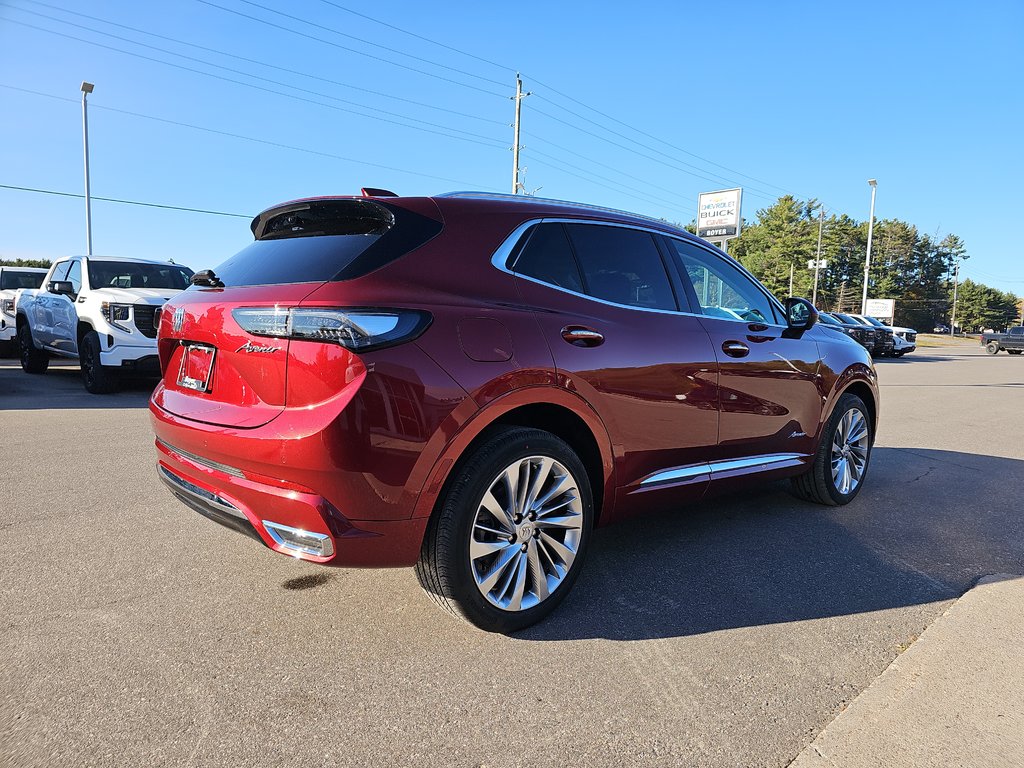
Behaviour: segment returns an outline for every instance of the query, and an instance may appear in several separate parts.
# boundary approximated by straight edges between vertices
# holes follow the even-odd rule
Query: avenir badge
[[[255,345],[247,340],[244,344],[237,349],[236,352],[255,353],[273,353],[282,350],[283,348],[279,346],[263,345]]]

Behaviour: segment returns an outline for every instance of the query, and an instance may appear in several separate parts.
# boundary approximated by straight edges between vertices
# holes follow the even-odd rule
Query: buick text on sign
[[[742,189],[733,189],[700,194],[698,201],[698,236],[707,239],[727,239],[739,236],[741,224],[741,195]]]

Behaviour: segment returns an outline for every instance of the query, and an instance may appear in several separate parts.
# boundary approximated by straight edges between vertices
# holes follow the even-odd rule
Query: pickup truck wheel
[[[997,354],[1000,350],[1000,346],[998,342],[992,341],[987,344],[985,348],[987,353],[991,355]]]
[[[873,438],[869,413],[863,401],[855,395],[847,393],[840,398],[826,424],[813,463],[807,472],[791,480],[793,494],[805,500],[831,506],[845,505],[854,499],[862,487],[868,468]]]
[[[455,469],[426,534],[416,572],[423,589],[442,607],[486,631],[508,633],[528,627],[548,615],[570,590],[582,566],[593,521],[593,498],[587,473],[577,454],[562,439],[541,430],[516,427],[504,429],[491,435]]]
[[[45,351],[37,349],[34,344],[29,326],[26,322],[18,328],[17,333],[21,367],[26,373],[35,374],[45,373],[49,363],[49,355]]]
[[[99,337],[95,331],[91,331],[84,336],[80,345],[79,354],[80,365],[86,390],[94,394],[105,394],[118,390],[119,382],[116,372],[110,368],[102,365],[100,354],[101,347]]]

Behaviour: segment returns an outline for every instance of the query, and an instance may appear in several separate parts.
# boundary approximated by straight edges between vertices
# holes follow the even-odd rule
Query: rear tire
[[[119,380],[115,370],[102,365],[100,354],[101,346],[98,334],[93,330],[84,335],[80,343],[79,352],[79,361],[82,372],[85,389],[92,394],[106,394],[114,392],[119,388]]]
[[[583,564],[594,518],[593,500],[589,479],[583,464],[569,445],[555,435],[536,429],[509,426],[489,436],[456,467],[440,500],[440,506],[427,530],[416,572],[423,589],[444,609],[488,632],[510,633],[528,627],[550,614],[570,591]]]
[[[840,397],[823,430],[821,440],[809,471],[791,479],[791,491],[801,499],[829,506],[845,505],[855,498],[863,485],[869,466],[873,438],[870,415],[863,401],[851,392]]]
[[[28,374],[41,374],[46,372],[49,362],[49,357],[48,353],[35,347],[30,328],[26,322],[17,329],[17,335],[21,367]]]
[[[988,343],[985,348],[987,353],[991,355],[997,354],[1000,350],[1000,346],[998,342],[993,341]]]

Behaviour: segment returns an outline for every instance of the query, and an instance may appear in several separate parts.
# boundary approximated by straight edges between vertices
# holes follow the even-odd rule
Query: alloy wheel
[[[582,540],[584,520],[580,491],[576,480],[564,465],[551,457],[531,456],[515,461],[498,474],[480,500],[473,523],[469,546],[470,566],[477,588],[490,604],[500,609],[515,612],[529,609],[544,601],[563,583],[572,566]]]
[[[832,440],[831,463],[831,473],[834,486],[843,495],[849,494],[858,487],[866,469],[869,450],[869,430],[866,418],[858,408],[850,408],[839,420]]]

